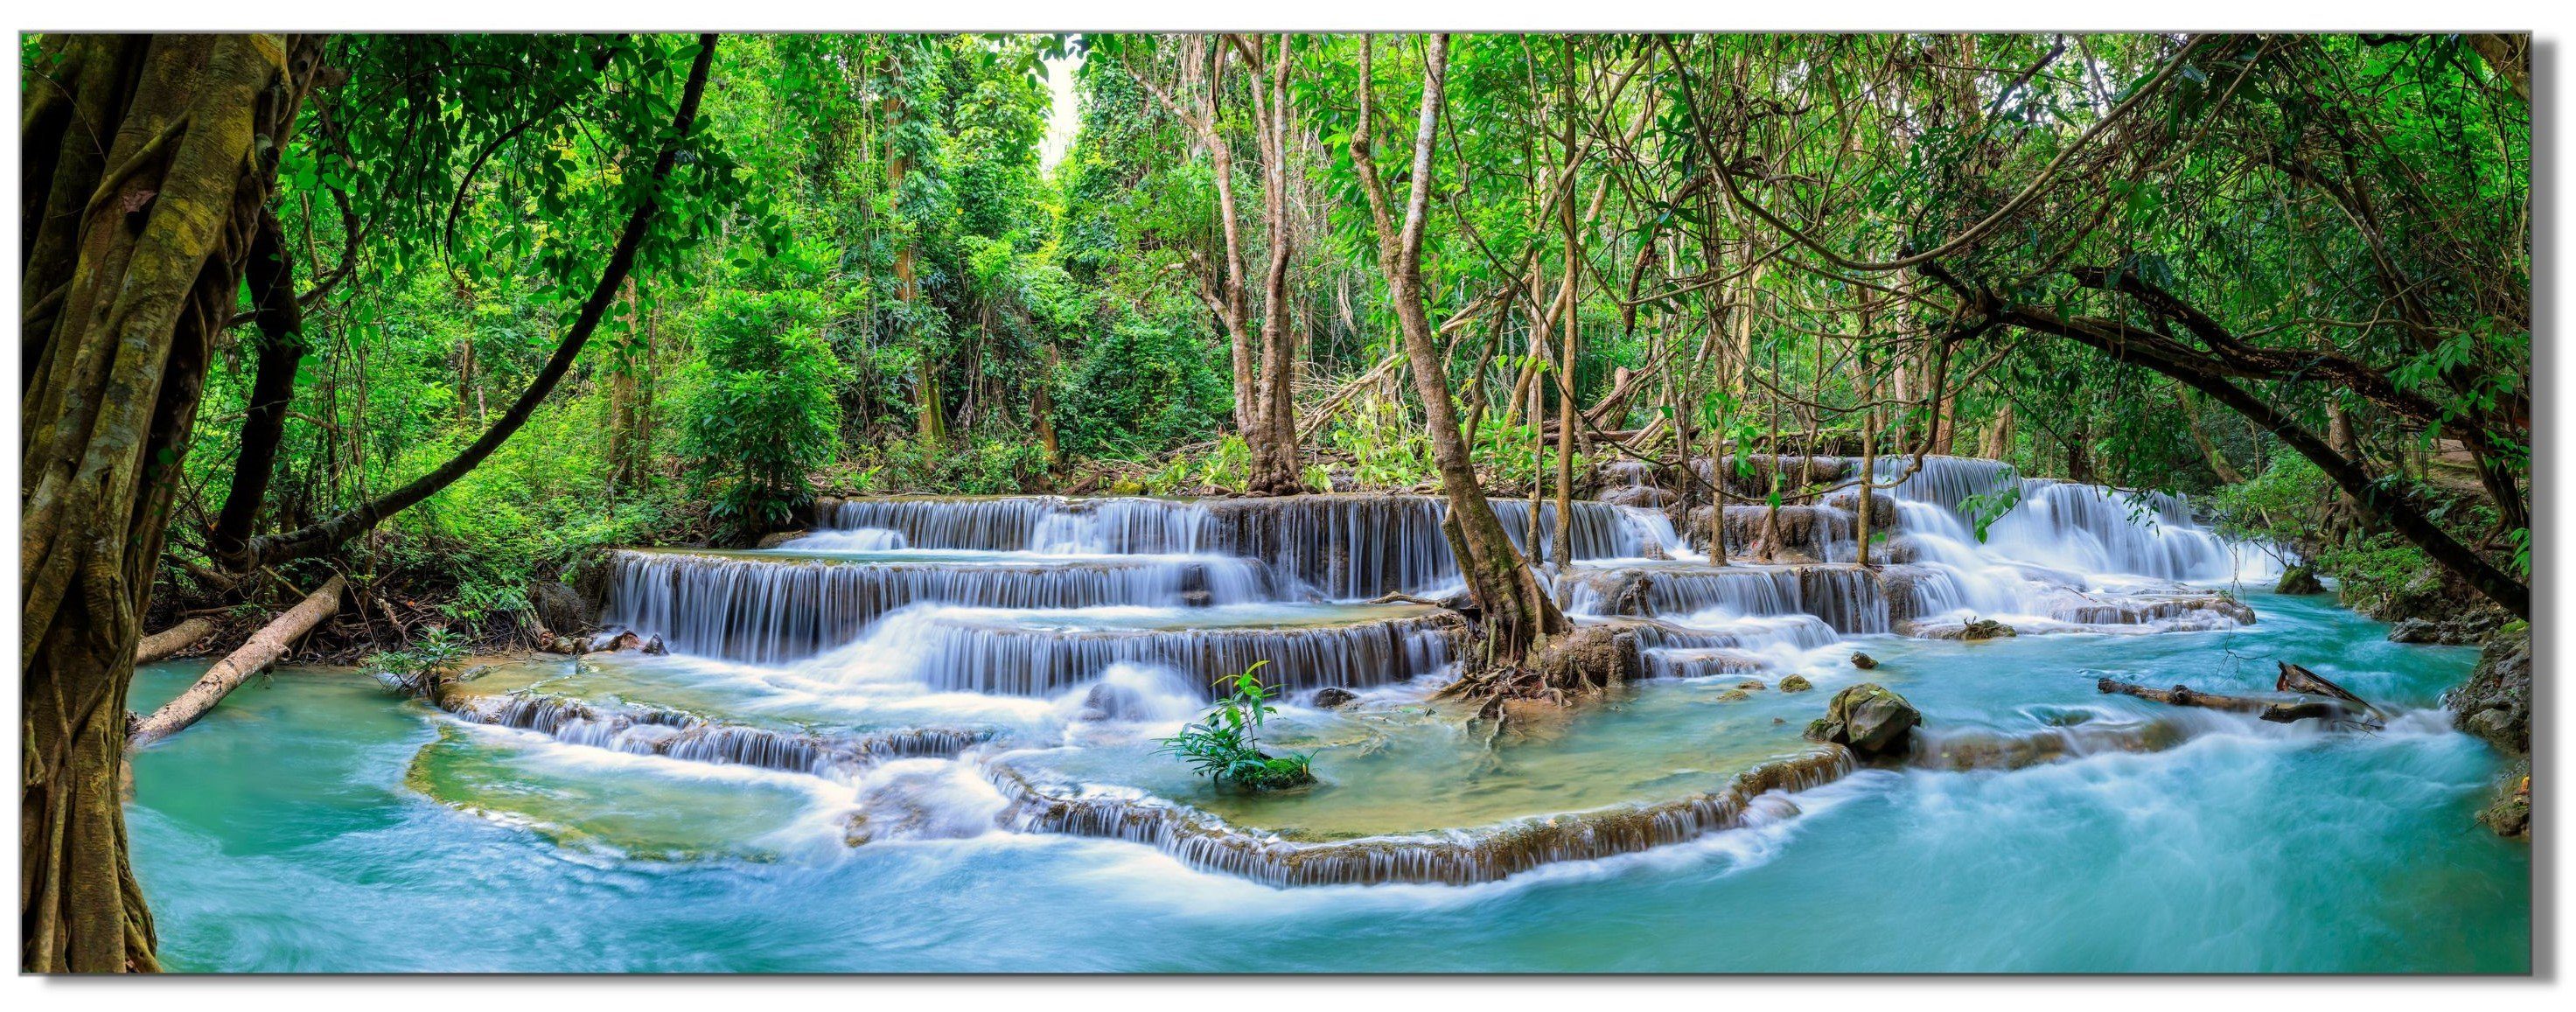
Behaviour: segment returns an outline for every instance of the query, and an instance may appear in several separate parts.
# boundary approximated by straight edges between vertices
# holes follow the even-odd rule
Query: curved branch
[[[476,467],[522,426],[570,369],[584,344],[617,296],[661,205],[660,191],[675,167],[680,147],[689,141],[708,76],[718,36],[705,34],[690,72],[670,137],[656,159],[645,196],[628,219],[600,279],[549,361],[511,408],[468,447],[439,468],[382,497],[317,524],[292,532],[253,539],[232,563],[245,569],[319,555],[374,527],[392,515],[435,494]]]

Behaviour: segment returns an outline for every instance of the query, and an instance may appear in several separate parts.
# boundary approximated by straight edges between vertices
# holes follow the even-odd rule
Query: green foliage
[[[1370,395],[1345,413],[1327,435],[1327,445],[1352,462],[1353,476],[1363,488],[1409,488],[1438,478],[1430,440],[1402,405]]]
[[[1203,720],[1185,726],[1179,734],[1162,740],[1158,753],[1179,756],[1200,775],[1210,777],[1218,786],[1258,792],[1294,788],[1314,782],[1310,752],[1271,756],[1260,749],[1259,736],[1267,717],[1276,712],[1277,690],[1265,685],[1256,674],[1266,661],[1258,661],[1234,677],[1218,681],[1228,692]]]
[[[938,452],[927,451],[916,439],[896,439],[879,448],[871,459],[877,462],[867,473],[868,480],[850,489],[855,492],[886,493],[906,492],[979,495],[1013,494],[1033,491],[1045,485],[1048,464],[1042,447],[1022,438],[975,436],[964,446],[951,445]]]
[[[765,530],[785,524],[813,496],[807,473],[832,460],[838,449],[839,404],[832,395],[843,371],[820,334],[821,303],[811,292],[728,292],[718,294],[702,309],[697,332],[701,374],[690,402],[682,453],[700,482],[714,493],[709,512],[717,522],[737,531]]]
[[[1975,539],[1981,543],[1985,542],[1991,525],[2013,509],[2020,501],[2022,487],[2018,473],[2007,467],[2002,477],[2000,488],[1990,493],[1973,493],[1960,499],[1959,510],[1970,522]],[[1772,496],[1776,505],[1777,492]]]
[[[2409,583],[2439,568],[2420,550],[2392,534],[2379,534],[2360,539],[2351,544],[2325,547],[2312,560],[2318,571],[2338,579],[2338,599],[2347,606],[2375,612],[2396,602]]]
[[[457,668],[468,655],[469,647],[464,637],[444,627],[429,627],[405,649],[372,654],[361,661],[361,666],[376,671],[380,677],[404,691],[427,696],[457,673]]]
[[[1217,367],[1218,352],[1196,326],[1124,315],[1085,350],[1061,386],[1061,442],[1067,454],[1095,458],[1123,458],[1155,453],[1200,438],[1220,425],[1232,411],[1230,383]]]
[[[2199,499],[2211,512],[2216,529],[2227,537],[2289,546],[2316,541],[2316,519],[2336,493],[2334,487],[2322,470],[2303,456],[2282,453],[2248,481],[2222,487]]]

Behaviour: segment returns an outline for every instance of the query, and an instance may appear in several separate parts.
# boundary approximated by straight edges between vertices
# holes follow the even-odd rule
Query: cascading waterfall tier
[[[1270,600],[1267,572],[1240,559],[1220,556],[1112,556],[1077,560],[1025,555],[1010,558],[853,560],[791,557],[772,553],[712,554],[629,550],[610,555],[612,591],[604,622],[660,633],[670,648],[690,654],[759,663],[795,661],[855,641],[887,613],[922,602],[1019,609],[1070,609],[1117,605],[1178,608]]]
[[[433,700],[441,709],[467,722],[534,732],[568,743],[630,753],[821,775],[842,775],[886,759],[916,757],[954,757],[994,736],[988,729],[906,728],[838,734],[803,732],[729,724],[670,709],[611,705],[526,689],[502,693],[482,693],[447,685]]]
[[[1237,828],[1202,810],[1132,791],[1040,786],[999,762],[986,767],[1011,804],[1005,817],[1013,829],[1122,840],[1152,846],[1192,866],[1278,886],[1410,883],[1460,885],[1493,882],[1550,864],[1594,860],[1686,842],[1706,835],[1798,814],[1785,795],[1830,783],[1857,768],[1848,750],[1830,745],[1819,751],[1763,764],[1718,790],[1667,801],[1527,818],[1501,824],[1430,834],[1409,834],[1326,841],[1294,840],[1272,832]]]
[[[1400,682],[1437,672],[1450,663],[1452,641],[1464,628],[1452,614],[1414,606],[1361,608],[1357,617],[1342,617],[1344,609],[1312,610],[1306,620],[1279,624],[1205,625],[1182,619],[1167,627],[1148,621],[1093,618],[1080,611],[1052,613],[938,609],[898,619],[875,642],[911,655],[915,677],[937,690],[1025,696],[1055,695],[1095,680],[1119,664],[1175,670],[1213,698],[1216,683],[1263,662],[1262,679],[1295,693],[1324,687],[1365,688]],[[832,657],[815,662],[827,674]]]

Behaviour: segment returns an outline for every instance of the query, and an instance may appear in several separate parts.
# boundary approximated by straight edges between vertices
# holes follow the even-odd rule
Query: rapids
[[[2100,970],[2527,970],[2531,853],[2469,823],[2502,763],[2437,709],[2474,651],[2386,643],[2385,628],[2324,603],[2233,586],[2264,563],[2196,526],[2183,500],[2013,477],[1986,462],[1934,458],[1891,493],[1896,565],[1850,566],[1852,501],[1811,507],[1806,560],[1712,567],[1661,509],[1587,501],[1572,515],[1576,566],[1549,579],[1577,621],[1631,622],[1653,678],[1561,720],[1524,723],[1494,749],[1427,701],[1465,641],[1445,611],[1371,598],[1454,590],[1436,499],[1384,495],[1194,502],[1147,499],[892,499],[838,503],[812,535],[767,552],[615,552],[602,622],[662,636],[673,653],[504,660],[430,701],[405,700],[350,671],[288,670],[238,691],[194,730],[135,756],[135,854],[172,966],[201,970]],[[1289,692],[1266,746],[1313,753],[1318,787],[1270,797],[1215,791],[1155,743],[1203,711],[1212,681],[1256,661]],[[2096,677],[2228,691],[2268,689],[2274,659],[2293,659],[2396,711],[2382,732],[2344,735],[2095,693]],[[1872,770],[1797,734],[1837,689],[1868,680],[1902,691],[1927,717],[1911,763]],[[142,670],[132,704],[144,710],[184,688],[202,661]],[[1937,638],[1973,617],[2002,618],[2025,635],[1973,644]],[[1973,507],[2000,497],[2016,504],[1975,537]],[[1336,710],[1312,702],[1325,686],[1359,694]],[[1849,462],[1791,462],[1805,473],[1848,473]]]

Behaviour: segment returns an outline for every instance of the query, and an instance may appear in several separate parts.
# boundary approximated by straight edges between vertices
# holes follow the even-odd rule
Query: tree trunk
[[[244,570],[319,555],[374,527],[387,518],[437,493],[476,467],[530,419],[534,411],[566,374],[611,304],[628,273],[661,203],[650,195],[630,215],[597,284],[550,359],[512,407],[468,447],[439,468],[382,497],[298,531],[255,538],[246,549]],[[661,150],[652,173],[657,182],[669,179],[682,144],[692,133],[716,43],[716,35],[704,35],[675,115],[672,145]]]
[[[2337,698],[2296,701],[2261,699],[2198,692],[2180,684],[2168,689],[2156,689],[2102,677],[2096,684],[2102,694],[2123,694],[2176,706],[2215,709],[2253,714],[2266,722],[2287,723],[2314,718],[2337,722],[2359,722],[2368,715],[2365,710]]]
[[[134,662],[137,666],[162,660],[192,645],[214,631],[216,624],[207,618],[197,617],[188,619],[162,632],[145,637],[137,645]]]
[[[230,485],[207,544],[218,565],[239,570],[244,548],[255,529],[273,474],[301,360],[309,349],[301,309],[294,287],[291,253],[285,248],[280,222],[273,211],[263,208],[254,235],[247,269],[260,338],[253,381]]]
[[[320,588],[254,634],[244,645],[213,666],[190,688],[151,714],[135,723],[129,735],[129,747],[142,747],[187,728],[208,712],[244,680],[278,662],[309,630],[338,612],[346,583],[335,574]]]
[[[2228,462],[2219,451],[2200,423],[2197,410],[2190,402],[2188,393],[2178,385],[2173,392],[2176,404],[2181,412],[2188,433],[2222,484],[2241,484],[2246,480],[2245,476]]]
[[[2008,400],[2000,409],[1981,439],[1980,456],[1996,460],[2009,460],[2015,446],[2015,408]]]
[[[29,973],[157,970],[153,926],[130,865],[118,785],[126,742],[125,703],[138,641],[215,335],[233,316],[254,228],[320,54],[318,37],[266,35],[47,36],[25,77],[22,128],[24,230],[21,577],[21,969]]]
[[[1261,369],[1258,384],[1261,407],[1249,437],[1253,460],[1249,486],[1256,495],[1287,495],[1304,491],[1300,462],[1294,387],[1300,340],[1292,316],[1287,282],[1292,250],[1290,242],[1288,148],[1290,105],[1287,77],[1292,65],[1290,35],[1281,34],[1271,66],[1270,92],[1265,102],[1257,85],[1253,89],[1255,121],[1263,163],[1263,212],[1268,258],[1264,277]]]
[[[1579,347],[1578,326],[1579,310],[1580,242],[1575,223],[1574,187],[1568,184],[1564,189],[1562,212],[1563,237],[1566,244],[1562,292],[1559,299],[1562,309],[1558,379],[1558,430],[1555,476],[1555,519],[1552,535],[1552,560],[1559,574],[1571,573],[1573,457],[1575,452],[1578,412],[1575,393]],[[1575,138],[1570,120],[1565,137],[1571,159]]]
[[[1380,260],[1426,419],[1449,510],[1460,530],[1454,543],[1465,551],[1458,561],[1484,621],[1494,662],[1516,666],[1545,639],[1570,631],[1572,627],[1514,545],[1484,496],[1460,429],[1445,370],[1423,302],[1419,260],[1431,191],[1435,132],[1442,107],[1449,36],[1434,35],[1426,51],[1425,82],[1414,140],[1410,192],[1400,228],[1393,216],[1387,187],[1377,171],[1370,139],[1374,114],[1371,75],[1373,39],[1362,39],[1359,121],[1350,139],[1354,165],[1362,179],[1380,242]]]
[[[607,369],[610,416],[607,455],[611,488],[631,488],[640,483],[644,469],[644,411],[641,378],[651,370],[651,347],[644,327],[636,284],[631,275],[625,281],[620,299],[623,309],[618,318],[626,331],[626,340],[616,348],[619,353]]]

